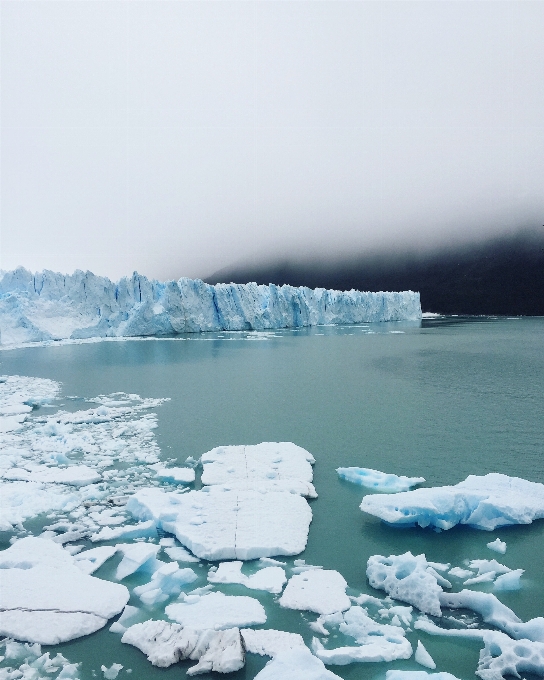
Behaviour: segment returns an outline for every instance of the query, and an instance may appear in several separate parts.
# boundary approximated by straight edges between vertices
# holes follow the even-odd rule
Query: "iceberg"
[[[387,493],[396,493],[409,490],[414,486],[427,481],[422,477],[412,477],[398,476],[394,474],[388,474],[368,468],[351,467],[341,468],[337,469],[338,476],[346,480],[355,483],[364,487]]]
[[[108,620],[120,612],[128,602],[129,593],[126,587],[93,577],[82,572],[74,563],[74,558],[59,545],[51,541],[32,537],[27,537],[17,541],[9,548],[0,553],[0,568],[2,572],[2,587],[0,591],[0,607],[2,614],[0,625],[0,634],[20,640],[42,644],[53,645],[92,633],[105,626]]]
[[[197,664],[185,672],[190,676],[213,671],[223,673],[235,672],[245,665],[245,648],[238,628],[231,628],[227,630],[201,629],[197,630],[179,625],[157,620],[149,620],[143,623],[136,624],[127,629],[121,640],[124,644],[130,644],[141,650],[153,665],[164,668],[185,659],[198,660]]]
[[[507,546],[508,545],[499,538],[494,539],[496,540],[490,542],[486,544],[489,549],[499,553],[501,554],[505,554]]]
[[[190,491],[186,493],[165,492],[155,488],[143,489],[135,493],[128,502],[126,508],[135,518],[150,522],[173,535],[197,557],[208,560],[249,560],[277,555],[292,555],[301,553],[306,545],[312,514],[307,501],[298,494],[273,491],[266,493],[251,490],[227,491],[221,486],[211,486],[198,491]]]
[[[380,555],[371,556],[368,560],[367,567],[367,575],[370,585],[375,588],[384,590],[389,596],[413,605],[423,612],[436,616],[441,616],[440,597],[443,591],[437,580],[438,573],[428,564],[424,554],[415,556],[408,552],[402,555],[385,557]]]
[[[77,271],[69,276],[49,271],[33,274],[22,267],[12,271],[0,272],[0,308],[1,344],[8,345],[56,340],[114,337],[161,336],[208,331],[262,330],[320,325],[409,320],[419,321],[421,317],[420,295],[411,291],[399,292],[362,292],[353,290],[345,292],[300,287],[248,284],[219,284],[212,286],[201,281],[182,278],[177,281],[158,282],[136,273],[117,282],[87,272]]]
[[[544,485],[526,480],[497,473],[490,473],[484,476],[471,475],[464,481],[454,486],[427,488],[398,493],[392,496],[370,495],[365,496],[360,507],[363,511],[375,516],[392,525],[431,527],[442,530],[447,530],[458,524],[464,524],[475,528],[492,531],[498,527],[519,524],[528,524],[537,519],[544,518]]]

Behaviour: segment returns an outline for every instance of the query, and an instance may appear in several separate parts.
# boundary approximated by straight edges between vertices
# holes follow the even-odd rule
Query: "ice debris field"
[[[160,282],[135,273],[131,278],[124,278],[116,283],[88,272],[77,271],[70,276],[48,271],[34,274],[22,268],[0,273],[0,325],[2,332],[0,343],[5,346],[59,340],[116,337],[161,336],[208,331],[262,330],[336,324],[349,324],[388,321],[421,320],[420,294],[412,292],[368,292],[299,288],[286,285],[226,284],[209,285],[200,280],[182,278],[177,281]]]
[[[174,459],[163,460],[154,434],[162,401],[120,392],[85,400],[64,396],[65,409],[58,406],[62,386],[52,380],[18,376],[0,376],[0,530],[9,536],[9,546],[0,552],[0,679],[81,678],[81,661],[41,649],[86,636],[107,627],[120,643],[137,649],[153,665],[163,669],[178,663],[188,676],[215,672],[223,674],[241,670],[252,653],[268,659],[257,680],[322,680],[340,677],[329,668],[354,663],[415,661],[421,671],[389,670],[385,680],[456,680],[446,669],[440,669],[425,646],[426,635],[475,640],[481,650],[475,674],[484,680],[498,680],[527,673],[544,676],[544,616],[523,621],[500,598],[502,593],[521,589],[524,570],[501,564],[508,545],[496,535],[487,543],[488,555],[458,564],[432,562],[423,554],[372,555],[365,566],[369,592],[354,591],[338,571],[297,558],[305,549],[312,521],[311,503],[320,501],[313,483],[314,456],[299,446],[288,442],[216,447],[181,466]],[[425,481],[363,468],[339,468],[339,477],[376,491],[365,496],[360,508],[390,524],[417,525],[443,531],[459,524],[490,531],[505,525],[527,524],[544,516],[544,485],[502,475],[472,476],[454,486],[406,490]],[[305,613],[300,634],[274,628],[267,624],[282,608]],[[92,672],[110,680],[132,670],[116,662]],[[231,584],[241,586],[243,594],[229,595]]]

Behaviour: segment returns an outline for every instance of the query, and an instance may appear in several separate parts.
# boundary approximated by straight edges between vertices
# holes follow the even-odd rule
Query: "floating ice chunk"
[[[418,640],[417,648],[415,654],[414,658],[417,663],[432,670],[436,669],[436,664],[429,653],[424,646],[422,642]]]
[[[360,506],[362,510],[378,517],[388,523],[404,526],[434,527],[445,530],[451,528],[457,524],[464,524],[477,528],[491,531],[501,526],[517,524],[529,524],[534,520],[544,517],[544,485],[518,478],[496,473],[491,473],[484,476],[470,476],[464,481],[454,486],[428,488],[399,493],[392,496],[371,495],[365,496]]]
[[[469,566],[473,569],[478,569],[478,575],[487,574],[485,573],[493,572],[496,574],[505,574],[511,571],[511,569],[500,563],[495,560],[473,560],[469,562]]]
[[[493,594],[477,592],[470,590],[464,590],[458,593],[441,593],[440,598],[441,606],[452,608],[468,608],[480,614],[485,622],[494,625],[516,639],[526,638],[535,641],[544,642],[544,617],[538,617],[526,622],[521,622],[515,613],[496,598]]]
[[[171,547],[166,547],[165,552],[171,559],[180,562],[199,562],[200,560],[189,552],[187,549],[181,546],[175,546]]]
[[[127,629],[129,627],[135,624],[137,617],[141,614],[141,610],[136,607],[130,605],[126,605],[119,619],[110,626],[109,630],[113,633],[123,634]]]
[[[262,629],[256,630],[249,628],[240,630],[245,646],[247,652],[258,654],[262,656],[267,656],[274,657],[281,652],[299,647],[305,647],[304,641],[301,635],[278,630],[268,629]]]
[[[311,611],[321,614],[328,614],[348,609],[351,605],[350,599],[346,594],[347,583],[341,574],[334,570],[328,570],[316,569],[292,576],[279,600],[279,604],[285,608]]]
[[[478,576],[468,579],[463,582],[463,585],[471,585],[488,582],[493,582],[496,576],[496,571],[489,571],[491,572],[486,572]]]
[[[113,663],[111,667],[107,668],[103,665],[101,666],[101,670],[104,676],[105,680],[114,680],[118,677],[119,671],[123,669],[123,665],[117,663]]]
[[[306,545],[312,514],[307,501],[299,495],[285,492],[275,492],[261,493],[249,490],[227,491],[214,487],[207,487],[207,490],[193,491],[184,494],[164,492],[158,489],[145,489],[137,492],[130,499],[125,508],[136,518],[156,521],[163,530],[174,535],[198,557],[209,560],[241,559],[246,560],[277,555],[293,555],[302,552]]]
[[[122,638],[122,642],[135,646],[142,651],[153,665],[164,668],[185,659],[198,660],[198,664],[186,670],[188,676],[214,671],[224,673],[233,672],[243,667],[245,663],[245,652],[239,629],[219,630],[185,628],[181,625],[160,621],[149,620],[143,623],[137,624],[127,629]]]
[[[197,579],[197,575],[192,569],[188,568],[180,569],[175,561],[170,563],[164,564],[158,569],[153,574],[150,582],[141,586],[134,588],[134,594],[138,596],[144,604],[151,606],[165,601],[170,597],[174,595],[179,595],[183,586],[193,582]]]
[[[453,576],[458,578],[462,578],[465,579],[474,575],[474,572],[471,571],[467,569],[463,569],[459,567],[455,567],[450,569],[448,573]]]
[[[92,542],[126,539],[143,538],[157,538],[156,523],[152,520],[148,520],[137,524],[113,528],[109,527],[105,527],[99,532],[90,537]]]
[[[261,569],[251,576],[247,576],[241,573],[243,562],[237,561],[220,563],[217,570],[208,574],[208,581],[211,583],[235,583],[243,585],[249,589],[263,590],[276,594],[281,592],[286,581],[284,568],[273,566]]]
[[[125,515],[119,515],[119,510],[114,508],[107,508],[99,512],[97,511],[90,512],[89,516],[94,522],[100,526],[116,525],[124,523],[127,519]]]
[[[195,481],[195,470],[189,467],[175,467],[171,468],[159,468],[156,472],[156,479],[167,482],[178,484],[189,484]]]
[[[13,468],[4,473],[3,478],[7,480],[30,481],[46,483],[51,483],[64,484],[79,487],[88,485],[96,482],[101,479],[101,474],[85,465],[78,464],[64,468],[41,466],[36,467],[29,471],[25,469],[17,468]]]
[[[412,650],[410,643],[405,639],[405,631],[399,626],[379,623],[370,618],[365,610],[358,606],[353,606],[345,612],[320,617],[316,623],[339,626],[339,632],[354,638],[359,646],[348,646],[327,650],[315,637],[311,645],[314,652],[324,663],[342,665],[354,662],[367,662],[388,661],[411,658]]]
[[[281,652],[275,655],[259,673],[255,676],[254,680],[293,680],[341,680],[339,676],[326,669],[324,664],[306,648],[297,648]]]
[[[313,475],[312,465],[315,461],[312,455],[304,449],[290,442],[264,442],[258,445],[218,447],[204,454],[201,458],[203,466],[202,483],[208,485],[228,485],[230,489],[260,489],[290,492],[313,498],[317,497],[312,481]]]
[[[511,571],[508,573],[500,575],[495,581],[494,584],[493,589],[497,591],[510,591],[519,590],[521,587],[520,578],[524,571],[523,569],[517,569]]]
[[[381,616],[385,618],[392,617],[397,617],[404,625],[409,626],[412,620],[412,607],[407,607],[396,605],[398,606],[393,606],[386,610],[382,609],[378,612]]]
[[[459,680],[455,676],[447,672],[429,673],[425,671],[412,671],[390,670],[386,672],[386,680]]]
[[[91,574],[95,571],[111,557],[117,552],[117,546],[103,546],[80,552],[73,556],[74,564],[83,572],[87,574]]]
[[[119,544],[115,547],[123,553],[123,558],[116,570],[116,579],[121,580],[134,573],[147,564],[152,570],[156,565],[156,556],[161,546],[141,542],[133,544]]]
[[[317,638],[313,638],[312,645],[312,652],[324,663],[330,665],[345,665],[354,662],[387,662],[398,659],[405,659],[410,658],[413,652],[411,645],[406,639],[395,641],[388,640],[384,637],[375,637],[366,644],[358,646],[347,646],[331,649],[325,649],[321,642]]]
[[[349,467],[345,468],[338,468],[337,472],[340,477],[356,484],[379,491],[391,493],[406,491],[418,484],[425,482],[425,478],[419,477],[412,477],[398,476],[394,474],[388,474],[375,470],[367,468]]]
[[[159,540],[159,545],[164,548],[170,547],[174,547],[175,545],[175,539],[172,537],[164,537]]]
[[[409,552],[402,555],[385,557],[380,555],[370,556],[367,565],[367,575],[370,585],[375,588],[384,590],[392,597],[413,605],[423,612],[436,616],[441,616],[440,603],[439,597],[443,591],[437,580],[434,570],[429,571],[429,566],[424,554],[414,556]]]
[[[189,602],[187,597],[185,602],[168,605],[165,610],[168,617],[172,620],[183,625],[199,630],[210,628],[218,630],[227,628],[262,624],[266,622],[266,613],[259,601],[254,598],[243,596],[227,596],[219,592],[212,592],[201,597],[195,596]]]
[[[484,647],[481,651],[478,666],[476,673],[483,680],[499,680],[508,676],[520,677],[520,673],[528,673],[543,676],[544,672],[544,643],[526,640],[513,640],[503,633],[486,631],[484,635]]]
[[[505,554],[507,546],[505,542],[501,541],[500,538],[496,538],[495,540],[486,544],[488,548],[496,552],[501,554]]]
[[[108,619],[119,613],[128,602],[129,594],[125,587],[87,575],[75,566],[73,557],[54,542],[37,538],[28,537],[19,540],[6,550],[0,552],[0,567],[2,571],[2,588],[0,592],[0,607],[2,614],[0,625],[0,634],[22,640],[52,645],[89,634],[103,627]]]

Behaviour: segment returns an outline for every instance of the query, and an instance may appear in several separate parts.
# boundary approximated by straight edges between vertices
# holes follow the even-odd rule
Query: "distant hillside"
[[[524,232],[509,236],[499,237],[470,246],[460,246],[424,254],[361,256],[333,264],[312,262],[300,263],[289,261],[272,263],[258,267],[243,266],[219,271],[207,279],[208,283],[230,282],[243,283],[250,281],[265,284],[271,283],[345,290],[354,288],[363,291],[420,291],[422,310],[447,314],[544,315],[544,231],[539,234]]]

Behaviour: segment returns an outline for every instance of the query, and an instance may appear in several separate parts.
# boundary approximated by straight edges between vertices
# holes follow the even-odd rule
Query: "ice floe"
[[[105,679],[106,680],[115,680],[120,672],[123,668],[123,664],[113,663],[111,667],[107,668],[106,666],[102,665],[101,670]]]
[[[460,523],[477,528],[491,531],[501,526],[517,524],[528,524],[537,519],[544,517],[544,485],[526,480],[497,473],[491,473],[484,476],[471,475],[464,481],[454,486],[449,486],[418,489],[389,496],[375,495],[366,495],[361,504],[361,510],[376,516],[388,523],[403,526],[434,527],[445,531]]]
[[[331,671],[327,670],[323,662],[311,653],[308,648],[296,648],[284,651],[275,655],[259,673],[255,676],[254,680],[304,680],[340,680],[342,679]]]
[[[300,574],[296,574],[290,578],[279,601],[280,606],[292,609],[312,611],[323,615],[345,610],[351,606],[351,602],[346,593],[347,583],[341,574],[334,570],[315,569],[306,571]]]
[[[245,663],[245,650],[239,629],[235,627],[227,630],[196,629],[163,621],[150,620],[129,627],[123,635],[122,642],[133,645],[142,651],[153,665],[164,668],[185,659],[199,661],[196,665],[187,670],[187,675],[194,675],[213,671],[223,673],[233,672],[243,667]]]
[[[245,628],[240,631],[245,645],[246,651],[263,656],[275,657],[277,654],[299,647],[305,648],[305,644],[301,635],[284,631],[271,629],[257,629]]]
[[[134,494],[127,504],[127,510],[136,518],[153,522],[164,531],[172,534],[197,557],[209,560],[221,560],[236,559],[247,560],[278,555],[294,555],[303,551],[306,545],[312,514],[307,501],[297,494],[273,491],[266,493],[249,490],[230,491],[212,486],[202,490],[179,494],[174,492],[166,493],[158,489],[144,489]]]
[[[110,558],[117,552],[117,546],[103,546],[79,552],[73,556],[75,566],[77,566],[82,571],[87,574],[92,574]]]
[[[165,482],[176,484],[189,484],[195,482],[195,472],[193,468],[187,467],[174,467],[168,468],[160,467],[156,467],[156,479]]]
[[[413,477],[413,478],[384,473],[379,471],[367,468],[351,467],[338,468],[337,472],[340,477],[349,481],[365,487],[384,492],[395,493],[408,490],[417,485],[426,481],[424,477]]]
[[[313,477],[312,465],[316,461],[308,451],[290,442],[264,442],[257,445],[239,446],[224,446],[215,448],[201,456],[203,466],[202,483],[206,485],[225,485],[230,489],[246,489],[270,491],[286,491],[313,498],[317,497],[312,481]]]
[[[411,658],[413,651],[411,645],[405,637],[405,630],[400,626],[380,623],[373,620],[368,614],[366,610],[359,606],[353,606],[345,612],[319,617],[320,625],[337,626],[340,632],[355,639],[357,646],[345,646],[326,649],[322,643],[315,637],[312,642],[313,653],[326,664],[343,665],[355,662],[380,662]]]
[[[240,584],[250,589],[262,590],[277,594],[281,592],[286,581],[285,570],[277,566],[264,567],[250,576],[240,573],[244,562],[240,561],[220,562],[216,571],[210,571],[208,575],[208,582],[217,584],[221,583],[228,584]]]
[[[455,676],[447,672],[429,673],[425,671],[414,671],[392,670],[386,671],[386,680],[459,680]]]
[[[420,295],[413,292],[380,292],[338,291],[287,286],[244,284],[219,284],[212,286],[201,281],[182,278],[177,281],[159,282],[136,273],[115,283],[106,278],[80,271],[68,276],[46,270],[36,275],[19,268],[8,272],[0,272],[0,317],[2,328],[1,343],[8,345],[68,338],[159,336],[190,332],[301,327],[322,324],[349,324],[364,322],[421,319]]]
[[[218,592],[212,592],[202,596],[194,595],[187,595],[184,602],[178,602],[168,605],[165,610],[168,617],[172,620],[185,626],[200,630],[211,628],[216,630],[237,627],[241,627],[262,624],[266,622],[266,614],[264,608],[257,599],[246,596],[228,596]]]
[[[0,607],[2,614],[0,625],[0,634],[20,640],[51,645],[86,635],[102,628],[110,618],[119,613],[128,602],[130,592],[122,585],[108,582],[83,573],[74,563],[74,558],[59,545],[51,541],[32,537],[27,537],[19,540],[6,550],[0,552],[0,567],[2,571],[2,587],[0,591]]]

